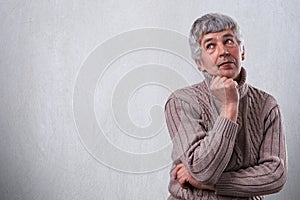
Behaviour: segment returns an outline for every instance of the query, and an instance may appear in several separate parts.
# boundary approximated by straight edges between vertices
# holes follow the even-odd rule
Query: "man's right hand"
[[[230,78],[217,76],[214,76],[211,82],[210,89],[212,93],[221,103],[221,111],[220,115],[223,117],[227,118],[235,122],[237,121],[238,109],[239,99],[239,95],[237,87],[238,86],[237,82]]]

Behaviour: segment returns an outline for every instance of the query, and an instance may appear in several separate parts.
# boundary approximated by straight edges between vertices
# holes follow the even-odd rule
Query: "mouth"
[[[222,61],[219,65],[218,63],[218,67],[226,66],[227,65],[234,64],[234,62],[232,61],[227,61],[223,62]]]

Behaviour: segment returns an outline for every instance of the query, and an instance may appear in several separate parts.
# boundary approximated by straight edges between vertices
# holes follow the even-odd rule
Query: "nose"
[[[221,57],[222,56],[228,56],[229,54],[227,47],[223,44],[219,44],[218,47],[219,56]]]

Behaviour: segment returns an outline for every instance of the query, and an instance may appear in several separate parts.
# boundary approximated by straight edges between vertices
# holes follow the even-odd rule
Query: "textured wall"
[[[178,87],[200,81],[202,77],[193,67],[189,58],[185,38],[194,19],[205,13],[214,11],[226,13],[236,18],[242,28],[246,45],[246,60],[244,65],[248,72],[248,82],[273,94],[279,100],[285,120],[289,157],[289,179],[283,191],[266,199],[282,199],[297,200],[300,194],[299,190],[300,178],[299,146],[300,114],[299,53],[300,49],[299,18],[300,5],[298,0],[282,1],[275,0],[263,1],[256,0],[248,1],[202,1],[137,1],[35,1],[0,0],[0,85],[1,89],[0,104],[0,199],[45,199],[49,200],[86,199],[166,199],[168,181],[170,140],[165,129],[161,107],[170,91]]]

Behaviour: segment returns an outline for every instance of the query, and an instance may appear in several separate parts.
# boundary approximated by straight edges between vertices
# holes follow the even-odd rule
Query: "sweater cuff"
[[[231,120],[230,119],[219,116],[218,117],[215,122],[214,127],[215,132],[223,132],[225,137],[228,138],[232,138],[237,133],[239,125]]]

